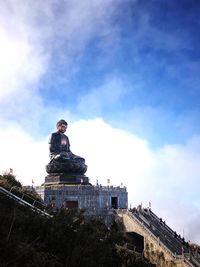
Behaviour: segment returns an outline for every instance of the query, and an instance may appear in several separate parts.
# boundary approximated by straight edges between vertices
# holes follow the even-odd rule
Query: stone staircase
[[[196,267],[200,267],[200,254],[198,253],[194,254],[191,249],[190,245],[179,235],[174,231],[160,218],[156,214],[152,212],[150,208],[143,208],[139,205],[138,207],[130,210],[119,211],[118,215],[123,218],[123,222],[127,232],[136,232],[144,237],[144,254],[150,261],[158,266],[174,266],[183,267],[187,266]]]

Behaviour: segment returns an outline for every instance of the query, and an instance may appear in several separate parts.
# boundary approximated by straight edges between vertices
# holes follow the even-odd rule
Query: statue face
[[[68,125],[62,124],[57,127],[57,128],[59,132],[64,133],[66,132],[67,126]]]

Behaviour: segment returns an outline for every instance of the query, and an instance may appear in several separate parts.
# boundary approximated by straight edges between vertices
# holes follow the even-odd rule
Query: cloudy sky
[[[25,185],[30,184],[33,178],[37,186],[43,182],[46,174],[45,166],[48,162],[48,141],[50,133],[54,131],[57,120],[63,118],[69,122],[68,134],[73,152],[84,157],[88,166],[87,176],[94,185],[97,181],[105,186],[108,178],[113,185],[125,184],[129,193],[129,205],[136,206],[141,203],[146,206],[151,202],[152,210],[175,230],[188,240],[200,242],[200,126],[199,122],[200,112],[200,34],[200,4],[198,0],[97,0],[72,1],[68,0],[54,1],[0,0],[0,172],[3,173],[12,167],[17,178]]]

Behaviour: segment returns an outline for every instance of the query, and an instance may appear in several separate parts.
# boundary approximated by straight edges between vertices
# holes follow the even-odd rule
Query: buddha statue
[[[72,153],[70,149],[70,144],[68,136],[65,135],[68,125],[66,121],[64,120],[59,120],[56,125],[57,129],[57,132],[52,133],[49,141],[50,161],[48,165],[46,167],[47,172],[50,173],[61,173],[59,172],[68,173],[73,173],[82,174],[86,172],[87,168],[85,164],[85,159]]]

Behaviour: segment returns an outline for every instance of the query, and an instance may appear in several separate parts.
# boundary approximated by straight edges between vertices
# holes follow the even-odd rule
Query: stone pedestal
[[[48,175],[45,177],[45,185],[59,184],[63,184],[82,185],[90,185],[88,177],[87,177],[84,175],[75,174],[57,173],[53,173]]]
[[[94,185],[64,184],[62,181],[62,184],[49,184],[36,188],[37,193],[44,199],[44,203],[58,209],[65,207],[66,208],[76,208],[85,210],[88,216],[94,216],[94,218],[99,218],[99,216],[107,216],[108,212],[112,209],[127,209],[128,195],[125,187],[102,186],[100,185],[92,186]]]

